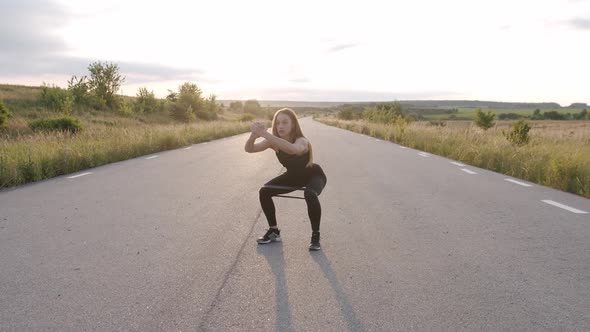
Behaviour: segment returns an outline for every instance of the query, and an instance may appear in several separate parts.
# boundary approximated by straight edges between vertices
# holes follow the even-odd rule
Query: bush
[[[479,127],[485,130],[486,130],[494,126],[495,122],[494,124],[495,113],[489,111],[485,113],[480,110],[482,109],[477,109],[476,111],[476,115],[475,124]]]
[[[245,113],[247,114],[243,114],[240,118],[239,121],[253,121],[255,119],[254,115],[253,115],[249,113]]]
[[[498,119],[501,120],[515,120],[523,118],[523,116],[519,114],[515,113],[502,113],[498,115]]]
[[[50,86],[44,84],[41,88],[41,92],[39,96],[39,103],[47,108],[51,110],[62,112],[67,115],[71,113],[74,102],[74,99],[69,90],[62,89],[54,85]]]
[[[3,128],[7,126],[8,120],[11,116],[11,114],[9,110],[4,104],[2,100],[0,98],[0,128]]]
[[[352,120],[354,117],[353,111],[352,110],[347,108],[342,110],[338,113],[338,117],[339,119],[348,120]]]
[[[401,104],[397,102],[393,102],[395,103],[379,104],[374,108],[369,108],[363,112],[363,116],[367,121],[377,123],[393,124],[400,118],[405,117]]]
[[[230,111],[235,111],[242,112],[244,107],[241,101],[235,101],[230,103],[229,108]]]
[[[49,119],[45,118],[34,120],[29,123],[30,128],[35,131],[57,131],[68,132],[74,134],[78,132],[84,128],[78,119],[71,117],[64,117],[60,118]]]
[[[91,97],[89,93],[89,89],[86,75],[79,78],[74,75],[68,82],[68,90],[72,96],[75,104],[80,105],[84,105],[88,106],[91,105]]]
[[[506,139],[514,145],[520,146],[528,143],[529,139],[529,131],[531,128],[526,121],[520,120],[512,125],[512,131],[507,133],[503,131],[502,132]]]
[[[119,99],[118,104],[116,111],[120,114],[124,116],[129,116],[133,114],[133,107],[134,105],[132,101],[130,101]]]
[[[548,111],[543,113],[543,119],[556,120],[565,120],[566,118],[567,117],[563,114],[556,111]]]

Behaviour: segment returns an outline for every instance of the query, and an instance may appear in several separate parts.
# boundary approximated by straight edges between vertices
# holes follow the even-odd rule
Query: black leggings
[[[313,232],[319,232],[321,215],[321,206],[318,197],[324,188],[327,182],[326,176],[321,167],[314,163],[310,170],[307,170],[306,174],[296,174],[287,172],[278,176],[266,183],[266,185],[301,187],[305,186],[304,196],[308,209],[308,214],[310,219]],[[277,225],[275,213],[275,208],[272,197],[281,194],[292,192],[294,190],[269,188],[262,187],[259,192],[260,201],[264,213],[270,227]]]

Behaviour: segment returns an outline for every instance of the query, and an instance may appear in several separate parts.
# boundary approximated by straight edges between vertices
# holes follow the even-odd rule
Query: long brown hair
[[[288,108],[283,108],[276,111],[273,117],[272,124],[272,131],[273,135],[279,137],[276,120],[278,115],[282,113],[290,117],[292,125],[291,131],[289,134],[288,141],[293,144],[297,138],[301,137],[305,137],[302,132],[296,113],[292,109]],[[312,146],[309,142],[309,161],[305,167],[311,167],[313,163],[313,157]]]

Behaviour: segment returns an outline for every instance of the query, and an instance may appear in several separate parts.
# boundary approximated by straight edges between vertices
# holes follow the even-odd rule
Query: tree
[[[244,107],[241,101],[233,101],[235,102],[231,102],[229,108],[230,111],[235,111],[242,112]]]
[[[485,113],[480,110],[482,109],[477,109],[476,111],[476,115],[475,124],[479,127],[485,130],[486,130],[494,126],[494,119],[496,114],[490,111],[489,111]]]
[[[169,94],[166,96],[166,100],[167,100],[171,102],[176,102],[178,98],[178,94],[175,92],[171,90],[168,90]]]
[[[260,113],[261,109],[262,110],[260,105],[258,101],[254,99],[250,99],[252,100],[247,100],[244,104],[243,111],[247,113],[256,114]]]
[[[541,120],[543,119],[543,115],[541,114],[539,109],[535,109],[531,118],[533,120]]]
[[[135,101],[133,107],[136,112],[148,113],[152,113],[158,110],[158,102],[154,95],[153,91],[148,91],[147,87],[142,87],[138,89]]]
[[[206,101],[206,108],[207,112],[214,114],[221,113],[222,111],[221,105],[217,103],[216,96],[217,95],[211,94],[207,100]]]
[[[587,118],[588,114],[587,110],[585,109],[584,109],[579,113],[575,114],[574,117],[577,120],[585,120]]]
[[[8,120],[11,116],[11,114],[9,110],[4,104],[1,98],[0,101],[0,128],[2,128],[6,127]]]
[[[213,105],[216,105],[216,97],[211,97],[206,100],[202,97],[202,91],[195,83],[186,82],[179,87],[179,92],[172,97],[172,91],[169,95],[170,107],[171,115],[176,119],[187,122],[193,121],[197,118],[205,120],[213,120],[217,118],[217,113],[212,111]]]
[[[117,99],[115,94],[117,93],[121,85],[126,79],[119,72],[119,68],[117,64],[110,63],[94,62],[87,67],[90,73],[90,78],[88,81],[88,89],[97,99],[99,105],[103,107],[105,106],[111,109],[117,108]]]
[[[211,95],[206,99],[202,99],[202,107],[196,112],[195,113],[198,118],[206,120],[213,120],[217,119],[218,116],[217,111],[218,106],[216,101],[216,97],[215,95]]]

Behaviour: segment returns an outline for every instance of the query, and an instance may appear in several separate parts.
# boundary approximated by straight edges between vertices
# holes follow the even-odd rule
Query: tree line
[[[140,87],[134,99],[116,94],[125,81],[125,77],[121,74],[118,64],[106,62],[93,62],[88,67],[88,74],[80,77],[72,76],[68,83],[68,87],[64,89],[54,85],[43,84],[39,98],[39,104],[51,110],[57,111],[69,115],[74,110],[81,110],[88,109],[100,111],[112,111],[125,114],[142,113],[168,112],[176,120],[186,122],[201,120],[217,120],[218,114],[224,111],[223,105],[217,102],[215,95],[204,96],[202,91],[195,83],[186,82],[179,86],[177,91],[169,90],[168,96],[164,99],[156,98],[154,92],[145,87]]]

